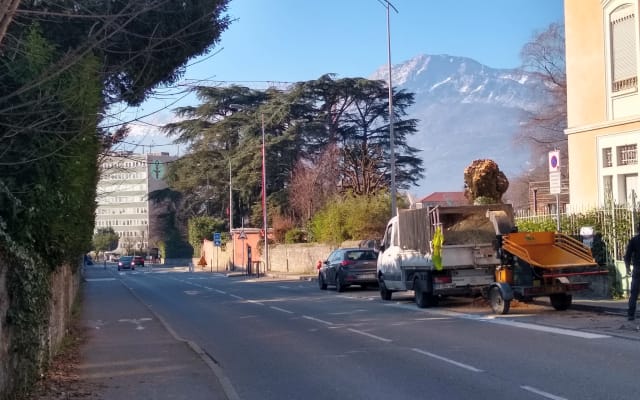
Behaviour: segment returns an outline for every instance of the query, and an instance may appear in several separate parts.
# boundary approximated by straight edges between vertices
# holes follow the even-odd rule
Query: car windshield
[[[377,260],[377,253],[373,251],[368,250],[364,250],[364,251],[359,250],[357,251],[351,251],[347,252],[346,257],[347,260],[367,260],[365,261],[373,260]]]
[[[133,258],[134,257],[126,256],[125,257],[121,257],[120,260],[120,261],[124,263],[126,262],[130,262]]]

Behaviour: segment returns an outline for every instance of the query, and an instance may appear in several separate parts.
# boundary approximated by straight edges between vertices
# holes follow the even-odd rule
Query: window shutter
[[[617,9],[610,15],[611,29],[612,69],[613,91],[617,91],[632,88],[637,86],[637,51],[635,26],[636,22],[635,14],[631,5],[626,5]]]

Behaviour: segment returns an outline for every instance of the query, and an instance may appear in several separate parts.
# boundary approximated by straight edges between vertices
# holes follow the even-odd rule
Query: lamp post
[[[261,148],[262,156],[262,189],[261,194],[262,200],[263,220],[264,242],[265,268],[265,273],[269,267],[268,231],[267,216],[266,187],[266,179],[265,134],[264,112],[261,112],[261,123],[262,145],[262,150]],[[243,110],[245,106],[237,104],[230,104],[229,107],[235,110]],[[230,166],[230,179],[229,177],[230,185],[230,206],[232,202],[231,179],[231,164]]]
[[[394,120],[393,99],[392,73],[391,54],[391,43],[390,20],[390,11],[391,7],[398,14],[398,10],[387,0],[377,0],[386,7],[387,27],[387,42],[388,58],[387,62],[388,66],[388,92],[389,114],[390,155],[390,180],[391,202],[391,213],[392,217],[396,215],[396,171],[395,148]]]
[[[265,134],[264,117],[264,113],[261,113],[262,146],[262,197],[263,219],[264,243],[265,267],[265,274],[268,270],[269,262],[268,235],[267,214],[266,191],[266,173],[265,150]]]

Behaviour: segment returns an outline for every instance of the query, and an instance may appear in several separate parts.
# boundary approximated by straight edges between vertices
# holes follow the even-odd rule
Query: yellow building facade
[[[638,17],[639,0],[564,0],[565,21],[568,127],[565,132],[568,137],[570,202],[569,209],[576,210],[603,205],[609,197],[619,204],[631,204],[638,192],[638,174],[639,170],[637,152],[640,141],[640,95],[638,91],[638,83],[640,48],[640,27]]]

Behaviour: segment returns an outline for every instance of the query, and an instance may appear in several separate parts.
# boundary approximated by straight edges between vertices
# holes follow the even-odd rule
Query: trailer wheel
[[[415,300],[416,304],[419,308],[423,308],[432,307],[437,305],[437,298],[430,293],[425,292],[419,285],[418,279],[414,279],[414,288]]]
[[[327,289],[327,285],[322,275],[322,273],[319,273],[318,278],[318,282],[320,290],[325,290]]]
[[[382,300],[386,301],[390,301],[392,297],[392,291],[388,290],[385,285],[384,281],[380,280],[379,283],[379,287],[381,298]]]
[[[510,300],[504,300],[504,299],[500,290],[496,285],[490,289],[489,295],[490,305],[494,313],[503,315],[509,313],[510,304]]]
[[[572,301],[572,295],[564,293],[558,293],[550,295],[550,300],[552,305],[556,310],[560,311],[564,311],[568,309],[571,305]]]

